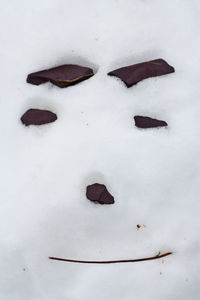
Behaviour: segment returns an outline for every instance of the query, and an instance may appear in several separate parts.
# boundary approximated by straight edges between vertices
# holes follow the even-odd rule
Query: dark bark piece
[[[135,124],[136,127],[143,128],[147,128],[164,127],[169,125],[164,121],[155,119],[149,117],[141,116],[134,116]]]
[[[166,62],[165,60],[161,59],[157,59],[150,61],[136,64],[120,68],[112,71],[108,73],[108,75],[113,76],[115,76],[119,78],[125,83],[128,88],[136,84],[142,80],[152,77],[160,76],[163,75],[175,72],[175,69]]]
[[[87,198],[92,201],[96,201],[101,204],[113,204],[114,202],[114,198],[108,191],[105,185],[100,184],[96,183],[88,186],[87,185],[86,194]]]
[[[29,74],[27,78],[27,82],[35,85],[39,85],[48,81],[57,86],[61,88],[64,88],[69,86],[74,85],[80,82],[88,79],[92,76],[94,75],[93,70],[90,68],[77,65],[69,64],[65,65],[63,65],[49,69],[44,70],[37,72]]]
[[[30,109],[26,111],[21,118],[22,123],[27,126],[32,125],[41,125],[53,122],[57,119],[57,115],[53,113],[52,112],[47,110],[34,109]]]

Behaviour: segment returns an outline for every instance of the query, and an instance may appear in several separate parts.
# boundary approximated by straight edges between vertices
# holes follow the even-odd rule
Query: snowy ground
[[[53,0],[17,1],[12,0],[0,3],[0,35],[1,45],[0,90],[1,105],[0,132],[1,136],[0,159],[1,189],[0,230],[0,299],[5,300],[133,300],[170,300],[197,299],[200,292],[200,241],[199,202],[200,186],[200,120],[199,64],[200,60],[200,2],[196,0],[117,0],[85,1]],[[26,83],[26,77],[29,73],[66,63],[75,63],[95,68],[96,75],[78,85],[63,89],[47,84],[35,86]],[[162,57],[175,68],[176,72],[162,77],[148,79],[129,89],[118,79],[105,75],[110,71],[119,67]],[[89,259],[104,259],[135,258],[154,255],[159,252],[174,251],[173,255],[161,260],[131,264],[109,265],[80,265],[48,260],[48,256]],[[27,128],[21,124],[20,117],[29,108],[42,108],[51,110],[58,114],[58,121],[49,125]],[[95,182],[104,183],[115,197],[115,204],[110,206],[95,205],[85,198],[85,186]],[[167,121],[169,125],[168,129],[139,130],[135,128],[133,118],[134,114],[141,114]],[[137,230],[136,224],[147,225]]]

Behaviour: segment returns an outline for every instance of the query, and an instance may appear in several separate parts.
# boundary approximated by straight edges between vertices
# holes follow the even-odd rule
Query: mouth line
[[[104,264],[121,263],[138,262],[153,260],[162,258],[173,254],[173,252],[167,252],[163,254],[162,254],[159,252],[156,256],[141,258],[135,259],[131,259],[113,260],[107,260],[103,261],[95,260],[80,260],[64,258],[54,257],[49,257],[49,259],[54,260],[69,262],[74,263],[94,264]]]

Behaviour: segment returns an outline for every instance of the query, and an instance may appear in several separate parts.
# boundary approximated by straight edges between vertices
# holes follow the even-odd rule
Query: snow
[[[200,46],[199,19],[200,5],[198,0],[108,0],[97,1],[87,0],[53,0],[17,1],[12,0],[0,3],[1,69],[0,73],[1,91],[1,106],[0,131],[1,139],[0,172],[1,176],[0,243],[1,254],[0,267],[0,299],[5,300],[65,300],[122,300],[196,299],[200,292],[199,279],[200,257],[199,223],[200,165],[199,113],[200,107],[199,76]],[[26,83],[26,76],[30,73],[66,63],[75,63],[94,68],[96,75],[78,85],[63,89],[47,84],[36,86]],[[161,57],[176,69],[175,73],[160,77],[147,79],[128,89],[119,79],[105,75],[116,68]],[[173,251],[173,255],[159,260],[130,264],[96,265],[81,265],[48,260],[49,255],[77,259],[106,259],[137,258],[155,255],[159,252]],[[21,124],[20,117],[29,108],[49,109],[59,116],[55,123],[38,127],[26,127]],[[95,182],[104,183],[115,198],[115,204],[108,206],[95,205],[85,198],[86,186]],[[169,122],[169,129],[140,130],[134,126],[133,116],[141,114]],[[138,230],[137,224],[145,225]]]

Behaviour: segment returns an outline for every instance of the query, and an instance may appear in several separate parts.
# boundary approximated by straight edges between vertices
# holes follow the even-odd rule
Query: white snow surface
[[[199,219],[200,205],[200,93],[199,89],[200,37],[200,2],[195,0],[83,0],[37,0],[31,1],[12,0],[0,2],[0,38],[1,42],[0,53],[1,62],[0,73],[1,104],[0,129],[1,142],[0,151],[0,300],[133,300],[170,300],[197,299],[200,293],[200,223]],[[61,89],[49,83],[37,86],[26,83],[26,78],[29,73],[71,62],[95,69],[95,76],[75,86]],[[176,69],[175,73],[145,80],[128,89],[118,78],[107,76],[108,72],[116,68],[161,57]],[[79,259],[110,259],[137,258],[156,255],[159,251],[162,253],[172,251],[174,255],[158,260],[136,263],[105,265],[84,265],[48,260],[49,256]],[[25,127],[19,119],[28,108],[38,108],[51,110],[57,114],[58,120],[50,125]],[[104,183],[115,198],[115,205],[99,205],[88,201],[85,195],[86,186],[95,182]],[[168,128],[140,130],[135,127],[133,117],[139,114],[157,118],[168,122]],[[138,231],[136,224],[142,224]]]

